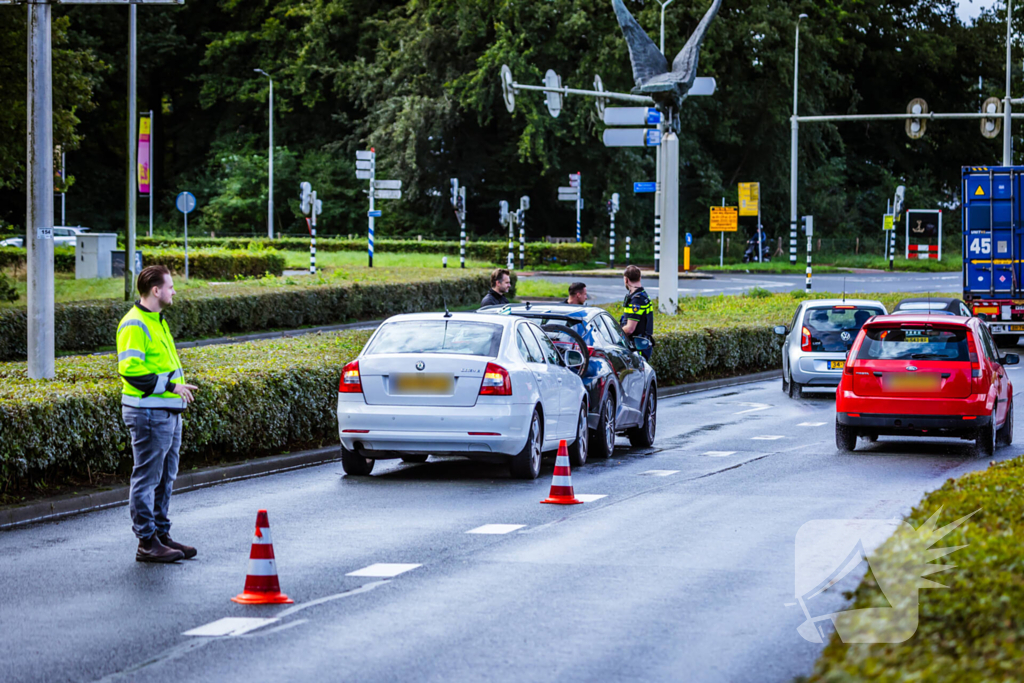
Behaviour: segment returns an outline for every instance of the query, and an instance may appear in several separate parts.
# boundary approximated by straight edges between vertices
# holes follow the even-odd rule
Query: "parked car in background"
[[[846,359],[846,355],[862,326],[873,316],[886,314],[886,308],[881,302],[873,300],[837,299],[804,300],[798,307],[789,326],[776,326],[775,333],[784,337],[782,352],[783,379],[782,388],[790,397],[800,396],[803,388],[830,388],[839,386]]]
[[[87,232],[90,228],[79,226],[72,227],[68,226],[54,226],[53,231],[53,236],[55,246],[67,246],[76,247],[76,236]],[[21,235],[0,240],[0,247],[12,247],[25,248],[25,236]]]
[[[538,322],[559,348],[580,350],[587,356],[587,365],[581,377],[588,396],[591,453],[598,457],[609,457],[613,453],[616,434],[624,434],[634,447],[649,447],[654,443],[657,421],[657,375],[640,353],[650,342],[645,339],[630,340],[610,314],[602,308],[560,303],[543,304],[517,304],[481,309],[481,312],[527,318]]]
[[[425,462],[429,455],[456,455],[487,461],[508,463],[513,478],[534,479],[540,474],[542,452],[556,449],[563,438],[569,445],[570,460],[578,465],[586,462],[588,443],[588,399],[578,372],[585,361],[579,350],[562,354],[534,321],[512,317],[447,312],[397,315],[385,321],[373,334],[357,358],[345,366],[339,385],[337,413],[343,469],[350,475],[369,475],[376,459],[401,458],[408,462]]]
[[[864,326],[852,347],[836,397],[836,444],[840,451],[854,451],[859,436],[874,440],[880,435],[955,437],[975,440],[978,453],[990,457],[998,441],[1009,445],[1013,438],[1013,387],[1004,366],[1019,363],[1017,354],[1000,354],[986,326],[978,318],[918,315],[875,317]]]
[[[964,301],[955,297],[915,297],[901,300],[894,308],[890,314],[940,314],[971,317],[972,313]]]

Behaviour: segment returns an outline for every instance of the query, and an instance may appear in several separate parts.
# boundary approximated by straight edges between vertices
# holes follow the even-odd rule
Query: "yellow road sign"
[[[893,218],[894,218],[892,214],[885,214],[883,221],[883,230],[893,230],[894,227],[893,222]]]
[[[710,232],[738,231],[738,207],[732,207],[710,207]]]
[[[749,183],[739,183],[739,216],[755,216],[759,215],[759,183],[755,182]]]

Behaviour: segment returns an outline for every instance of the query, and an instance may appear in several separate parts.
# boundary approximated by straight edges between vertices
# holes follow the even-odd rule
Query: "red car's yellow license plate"
[[[844,369],[845,365],[845,360],[833,360],[828,362],[828,369]]]
[[[454,384],[452,375],[422,374],[411,375],[407,374],[396,375],[394,387],[397,394],[443,395],[452,393]]]
[[[885,375],[883,384],[886,391],[903,392],[921,392],[938,391],[940,387],[940,375],[931,373],[901,373]]]

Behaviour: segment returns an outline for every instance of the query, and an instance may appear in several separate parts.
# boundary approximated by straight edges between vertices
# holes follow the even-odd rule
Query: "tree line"
[[[589,89],[597,73],[609,90],[628,91],[633,86],[627,50],[608,0],[218,0],[187,0],[184,6],[139,6],[138,109],[153,110],[157,228],[181,230],[172,199],[181,190],[193,191],[200,203],[191,228],[222,233],[266,233],[268,81],[252,70],[260,67],[275,79],[275,230],[305,233],[298,192],[300,181],[310,181],[324,205],[319,234],[365,234],[366,182],[355,179],[355,150],[374,147],[379,177],[403,180],[403,200],[381,202],[376,236],[458,236],[449,201],[449,178],[467,187],[470,236],[499,235],[498,201],[532,197],[525,227],[530,238],[575,235],[575,209],[556,197],[570,172],[583,172],[584,239],[607,236],[606,201],[614,191],[623,197],[615,227],[641,250],[653,237],[653,195],[632,195],[633,181],[654,179],[654,151],[646,148],[603,148],[600,120],[592,99],[569,96],[558,119],[549,116],[541,94],[521,92],[513,115],[504,108],[498,74],[505,63],[522,83],[540,83],[547,68],[555,69],[567,86]],[[698,74],[717,78],[716,94],[687,100],[680,117],[680,228],[698,235],[707,234],[708,206],[736,202],[737,182],[760,181],[763,219],[770,237],[788,233],[790,125],[795,20],[801,12],[809,15],[800,28],[800,114],[902,112],[913,97],[924,97],[932,111],[978,112],[982,99],[1004,96],[1004,14],[987,12],[969,27],[956,18],[954,0],[726,0],[706,37]],[[961,165],[1000,163],[1001,139],[984,139],[975,121],[930,122],[924,139],[909,140],[900,121],[802,125],[800,131],[800,214],[814,214],[818,234],[830,236],[878,235],[886,200],[899,183],[908,187],[908,204],[924,209],[957,206]],[[67,221],[102,231],[123,231],[126,133],[127,7],[54,5],[54,138],[67,157]],[[24,230],[25,96],[25,7],[0,6],[0,223],[9,231]],[[671,60],[707,8],[707,0],[678,0],[666,11],[666,51]],[[658,3],[627,0],[627,6],[657,42],[660,13]],[[141,200],[139,229],[146,230],[146,202]]]

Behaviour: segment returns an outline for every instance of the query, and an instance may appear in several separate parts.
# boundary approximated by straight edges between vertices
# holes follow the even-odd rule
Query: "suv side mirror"
[[[564,357],[566,364],[569,368],[578,368],[583,365],[585,359],[582,353],[579,350],[571,349],[566,351]]]
[[[1003,356],[1000,360],[1000,363],[1005,366],[1006,365],[1018,365],[1020,361],[1019,354],[1009,353]]]
[[[781,336],[785,336],[788,332],[787,327],[783,325],[779,325],[774,327],[774,334]]]
[[[649,339],[642,337],[637,337],[632,339],[632,343],[635,350],[641,352],[650,348],[651,344]]]

